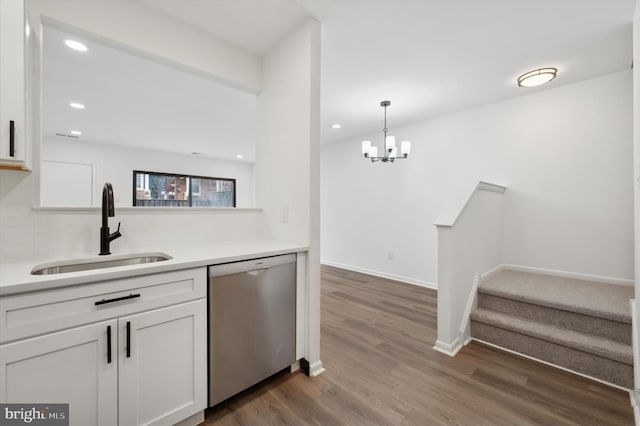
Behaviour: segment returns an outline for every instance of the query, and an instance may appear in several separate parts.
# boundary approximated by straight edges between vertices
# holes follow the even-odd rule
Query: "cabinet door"
[[[206,300],[200,300],[118,319],[119,334],[119,421],[120,426],[143,425],[171,425],[205,409],[207,392],[206,383]]]
[[[25,33],[24,0],[1,0],[0,5],[0,93],[3,93],[0,97],[0,161],[11,164],[18,164],[25,161],[25,133],[26,129],[25,122],[25,79],[24,75],[25,59]],[[10,143],[11,135],[11,127],[13,127],[13,144]]]
[[[0,346],[0,403],[69,403],[70,425],[86,426],[91,425],[113,426],[117,421],[117,377],[116,332],[117,322],[113,320],[63,331]],[[112,349],[111,363],[108,359],[109,345]],[[106,341],[110,333],[111,345]]]

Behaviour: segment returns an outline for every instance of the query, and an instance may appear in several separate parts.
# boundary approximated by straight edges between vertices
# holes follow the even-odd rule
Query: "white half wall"
[[[320,90],[320,23],[311,19],[289,34],[263,58],[262,90],[257,98],[257,129],[258,141],[256,149],[255,181],[256,204],[264,209],[264,237],[301,243],[310,247],[307,259],[307,339],[305,357],[310,364],[310,375],[316,375],[323,371],[320,355],[320,307],[319,216],[319,148]]]
[[[440,218],[436,224],[438,233],[438,291],[437,295],[438,315],[437,328],[438,334],[435,349],[453,356],[464,342],[464,333],[461,329],[466,315],[465,309],[469,304],[469,299],[475,297],[474,278],[477,274],[486,272],[502,264],[503,254],[504,204],[504,188],[480,183],[464,203],[460,212],[450,218],[446,217]]]
[[[361,140],[369,139],[379,146],[382,142],[381,132],[321,147],[321,261],[397,276],[405,276],[416,282],[437,283],[437,235],[433,224],[446,206],[456,205],[478,181],[493,182],[510,188],[504,195],[504,263],[627,279],[633,278],[632,101],[632,72],[628,70],[528,95],[512,99],[399,128],[394,127],[392,109],[389,113],[389,131],[399,139],[413,141],[410,158],[392,164],[372,163],[361,157]]]
[[[172,173],[236,179],[236,208],[254,208],[254,190],[253,163],[222,160],[206,157],[134,148],[82,141],[66,140],[48,138],[43,141],[41,155],[44,160],[59,162],[91,165],[94,173],[92,186],[93,206],[101,206],[102,189],[105,182],[112,183],[116,207],[131,207],[133,198],[133,170],[167,173]]]

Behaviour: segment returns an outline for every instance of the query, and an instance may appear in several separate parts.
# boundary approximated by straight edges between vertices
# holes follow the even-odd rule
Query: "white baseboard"
[[[629,390],[630,404],[632,407],[634,415],[634,423],[636,426],[640,426],[640,398],[636,392],[632,390]]]
[[[321,260],[321,264],[351,271],[357,272],[388,279],[431,289],[437,290],[437,284],[404,276],[397,275],[353,266],[325,260]]]
[[[488,271],[480,274],[480,282],[487,279],[492,276],[500,272],[505,268],[505,264],[499,264]]]
[[[461,343],[459,338],[456,338],[453,342],[447,343],[437,340],[433,348],[435,350],[442,353],[452,357],[456,355],[463,346]]]
[[[555,276],[565,278],[569,278],[585,280],[609,284],[629,286],[634,287],[634,281],[629,279],[625,279],[589,274],[557,270],[510,264],[503,264],[504,269],[539,274]]]
[[[323,365],[321,360],[315,362],[309,366],[309,376],[311,377],[315,377],[321,374],[326,371]]]
[[[476,341],[483,344],[527,359],[528,359],[565,371],[575,374],[580,376],[623,391],[632,392],[628,389],[623,387],[588,375],[545,361],[504,347],[479,339],[472,337],[472,340]]]
[[[470,316],[471,312],[477,305],[477,291],[479,283],[481,280],[481,274],[476,273],[474,279],[472,286],[468,296],[466,305],[462,320],[460,325],[459,332],[462,340],[466,340],[470,335]]]
[[[639,324],[637,322],[637,304],[635,299],[630,299],[630,308],[632,324],[632,350],[634,365],[633,363],[634,371],[634,388],[636,391],[640,390],[640,342],[638,338],[638,328]]]
[[[175,424],[177,425],[174,426],[196,426],[204,423],[205,417],[204,413],[205,414],[204,410],[203,410]]]

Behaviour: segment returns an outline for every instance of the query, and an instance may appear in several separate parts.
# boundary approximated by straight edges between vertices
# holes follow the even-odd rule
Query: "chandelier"
[[[369,159],[373,162],[379,161],[386,162],[393,162],[397,159],[405,159],[409,156],[411,141],[402,141],[400,147],[400,156],[398,156],[398,151],[395,140],[395,136],[387,136],[386,112],[386,108],[390,105],[390,101],[381,101],[380,106],[384,107],[384,126],[383,130],[384,134],[384,147],[382,156],[378,156],[378,147],[374,146],[371,146],[371,141],[367,140],[362,142],[362,153],[363,157]]]

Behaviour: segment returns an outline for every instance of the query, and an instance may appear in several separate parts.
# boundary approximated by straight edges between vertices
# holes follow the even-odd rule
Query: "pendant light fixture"
[[[384,107],[384,126],[383,130],[384,134],[384,142],[383,155],[378,157],[378,147],[374,146],[371,146],[371,141],[367,140],[362,142],[362,153],[363,157],[369,159],[373,162],[379,161],[386,162],[393,162],[397,159],[406,159],[410,152],[411,141],[402,141],[400,147],[400,156],[398,156],[398,151],[395,140],[395,136],[387,136],[386,109],[390,104],[390,100],[380,102],[380,106]]]

